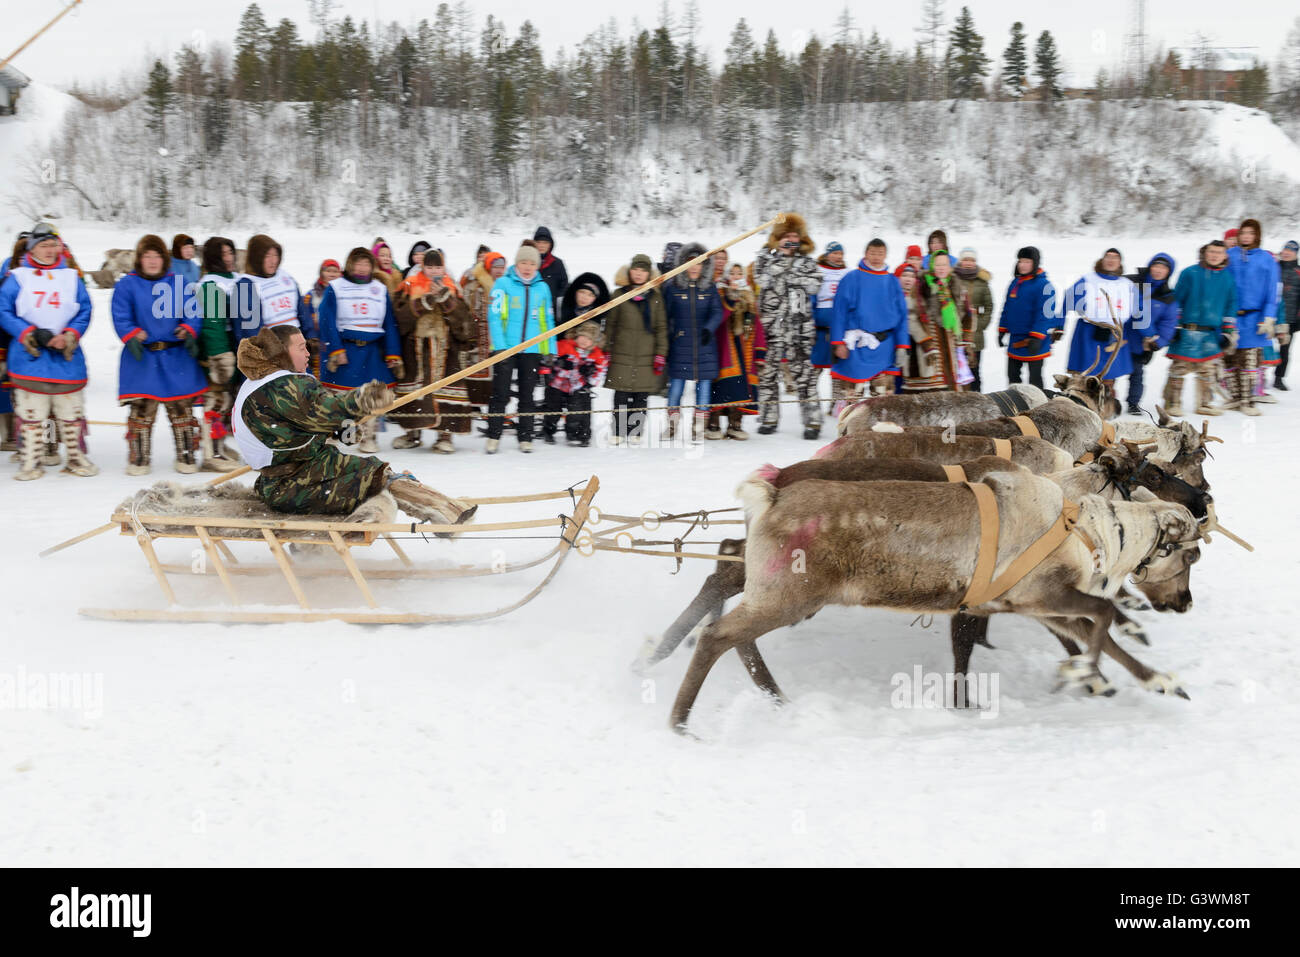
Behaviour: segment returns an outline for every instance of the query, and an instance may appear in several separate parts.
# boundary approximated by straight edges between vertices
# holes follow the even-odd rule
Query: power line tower
[[[1146,0],[1131,0],[1129,30],[1125,38],[1125,69],[1126,79],[1134,91],[1141,91],[1146,84],[1147,54]]]

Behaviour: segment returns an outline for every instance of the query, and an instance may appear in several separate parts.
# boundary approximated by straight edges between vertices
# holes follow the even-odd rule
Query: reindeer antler
[[[1214,436],[1208,434],[1208,420],[1203,419],[1201,434],[1201,440],[1203,444],[1213,441],[1224,443],[1224,439]]]
[[[1118,355],[1123,344],[1123,327],[1115,315],[1110,296],[1106,290],[1102,288],[1101,292],[1106,301],[1112,323],[1111,330],[1115,340],[1111,356],[1101,371],[1098,375],[1100,379],[1105,380],[1106,376]]]
[[[1218,520],[1217,515],[1212,504],[1199,530],[1200,535],[1208,544],[1210,541],[1209,532],[1218,531],[1230,540],[1252,553],[1255,549],[1252,545],[1222,526]]]

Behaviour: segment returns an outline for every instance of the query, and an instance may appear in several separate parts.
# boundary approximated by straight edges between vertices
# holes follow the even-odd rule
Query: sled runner
[[[81,608],[78,613],[96,619],[147,621],[186,621],[228,623],[272,623],[333,620],[365,624],[419,624],[475,622],[501,616],[527,604],[554,578],[587,522],[599,481],[594,475],[580,486],[539,494],[462,499],[481,508],[497,505],[568,500],[569,512],[534,519],[450,525],[410,522],[348,522],[333,516],[290,516],[268,510],[250,489],[236,484],[182,488],[166,482],[142,491],[118,508],[100,531],[118,528],[121,535],[135,538],[169,606],[164,608]],[[439,614],[383,610],[371,582],[458,579],[514,573],[549,563],[550,567],[541,581],[518,600],[486,612]],[[515,531],[554,529],[554,546],[540,555],[517,563],[426,567],[413,560],[398,542],[398,536],[435,541],[434,536],[502,538]],[[180,607],[171,575],[217,576],[232,607]],[[297,604],[297,609],[249,608],[241,597],[241,578],[282,577]],[[312,605],[303,586],[306,580],[351,578],[366,608]],[[167,563],[160,558],[156,544],[173,538],[199,543],[203,561],[183,564]],[[353,552],[383,541],[398,564],[359,563]],[[230,545],[266,547],[274,562],[239,561]],[[69,546],[92,536],[88,533],[64,544]],[[517,538],[551,538],[545,534],[527,534]]]

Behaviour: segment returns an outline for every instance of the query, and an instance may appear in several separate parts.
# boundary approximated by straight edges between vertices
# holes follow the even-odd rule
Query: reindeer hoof
[[[1115,603],[1124,610],[1135,611],[1146,611],[1151,610],[1151,605],[1139,597],[1125,594],[1119,596],[1115,599]]]
[[[1090,695],[1111,697],[1116,693],[1116,689],[1105,678],[1087,654],[1072,656],[1061,663],[1058,667],[1059,682],[1053,691],[1059,691],[1065,688],[1081,688]]]
[[[1139,623],[1131,621],[1127,621],[1120,624],[1116,629],[1119,634],[1133,639],[1139,642],[1145,646],[1150,646],[1151,643],[1144,629]]]
[[[638,653],[629,666],[630,670],[635,674],[641,676],[645,675],[654,664],[659,660],[656,655],[660,645],[660,639],[652,635],[645,638]]]
[[[1142,683],[1146,690],[1162,694],[1174,694],[1187,700],[1191,698],[1180,685],[1176,675],[1157,672]]]

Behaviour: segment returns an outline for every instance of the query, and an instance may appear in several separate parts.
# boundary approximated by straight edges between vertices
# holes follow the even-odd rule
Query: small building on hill
[[[0,69],[0,115],[12,115],[16,109],[16,104],[21,90],[30,84],[30,78],[10,64]]]

